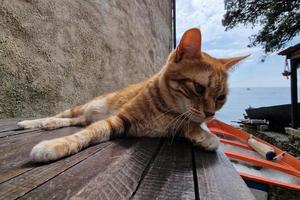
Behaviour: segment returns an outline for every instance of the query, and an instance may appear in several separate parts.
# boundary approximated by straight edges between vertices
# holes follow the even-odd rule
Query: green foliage
[[[266,53],[273,52],[280,49],[284,47],[286,43],[296,36],[300,34],[300,0],[225,0],[225,8],[226,12],[222,21],[223,26],[228,30],[233,28],[239,24],[250,25],[253,27],[260,24],[262,28],[257,34],[250,37],[250,42],[249,47],[257,46],[258,45],[262,45]]]

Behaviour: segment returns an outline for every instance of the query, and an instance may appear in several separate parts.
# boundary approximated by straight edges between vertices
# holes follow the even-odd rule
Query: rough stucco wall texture
[[[56,0],[3,0],[0,5],[0,118],[13,117],[44,116],[64,110],[73,105],[83,103],[96,96],[123,87],[128,84],[146,79],[159,70],[164,63],[171,46],[171,0],[158,1],[150,0]]]

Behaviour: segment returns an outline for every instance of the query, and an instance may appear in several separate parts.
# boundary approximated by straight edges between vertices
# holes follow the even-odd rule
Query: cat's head
[[[169,56],[167,64],[163,71],[165,82],[172,100],[181,114],[182,113],[186,112],[192,121],[201,122],[212,118],[217,110],[219,110],[224,104],[226,100],[228,92],[227,84],[228,70],[240,61],[248,56],[229,58],[214,58],[201,50],[201,33],[199,29],[194,28],[185,32],[177,48]]]

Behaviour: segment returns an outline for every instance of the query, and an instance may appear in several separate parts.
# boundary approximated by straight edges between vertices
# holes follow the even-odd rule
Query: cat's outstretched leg
[[[81,105],[75,106],[62,112],[61,112],[54,116],[54,117],[59,118],[72,118],[77,117],[81,115],[82,115],[85,110],[85,108],[88,103],[84,105]]]
[[[85,125],[85,121],[83,117],[80,117],[84,111],[84,108],[81,104],[80,106],[76,106],[72,108],[58,114],[53,117],[49,117],[31,120],[25,120],[17,123],[18,126],[23,129],[38,128],[52,129],[69,126],[74,125]]]
[[[25,129],[34,128],[53,129],[75,125],[87,125],[94,121],[98,121],[100,119],[106,118],[108,113],[110,109],[106,102],[105,98],[98,98],[100,99],[93,100],[83,105],[76,106],[60,113],[52,117],[38,119],[32,120],[27,120],[16,123],[19,127]]]
[[[43,124],[42,125],[41,128],[44,129],[49,130],[54,129],[71,126],[75,126],[77,125],[82,126],[87,125],[88,122],[87,121],[84,115],[79,117],[75,118],[55,118],[57,117],[50,118],[41,123]]]
[[[126,128],[123,119],[117,116],[112,116],[110,118],[96,122],[87,127],[83,130],[71,135],[63,137],[50,140],[43,141],[38,144],[34,146],[31,152],[31,157],[33,161],[38,162],[44,162],[53,161],[69,155],[74,154],[78,152],[82,149],[92,144],[101,142],[106,141],[113,137],[119,136]]]
[[[86,125],[87,123],[87,122],[84,116],[80,116],[82,117],[72,118],[60,118],[54,117],[44,118],[32,120],[25,120],[17,123],[17,125],[21,128],[25,129],[34,128],[40,128],[48,130],[71,126],[74,125]]]
[[[40,128],[42,127],[42,123],[50,118],[50,117],[46,118],[43,118],[31,120],[25,120],[17,123],[18,127],[24,129],[36,128]]]
[[[207,151],[213,151],[217,150],[218,146],[219,146],[220,142],[219,138],[214,134],[210,132],[208,128],[207,129],[206,124],[202,123],[200,128],[199,126],[191,131],[186,133],[185,136],[189,139],[191,140],[194,145],[199,147]]]

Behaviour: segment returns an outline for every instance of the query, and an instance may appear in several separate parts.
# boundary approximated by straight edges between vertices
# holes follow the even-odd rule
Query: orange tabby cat
[[[175,51],[171,52],[164,67],[150,79],[140,83],[129,86],[119,91],[98,97],[87,103],[70,109],[58,114],[53,117],[19,122],[18,125],[23,128],[34,128],[39,127],[47,129],[52,129],[76,125],[89,125],[84,129],[74,134],[67,136],[50,140],[43,141],[38,144],[32,149],[31,154],[32,160],[38,162],[52,161],[76,153],[89,145],[105,141],[116,137],[129,135],[138,137],[142,136],[155,137],[159,137],[170,136],[176,132],[181,132],[183,136],[189,139],[196,145],[206,150],[212,151],[218,148],[219,142],[216,136],[200,127],[200,124],[212,118],[217,110],[223,106],[226,100],[227,90],[227,70],[246,57],[239,57],[224,59],[220,59],[214,58],[201,51],[201,33],[199,29],[194,28],[185,32],[178,46]]]

